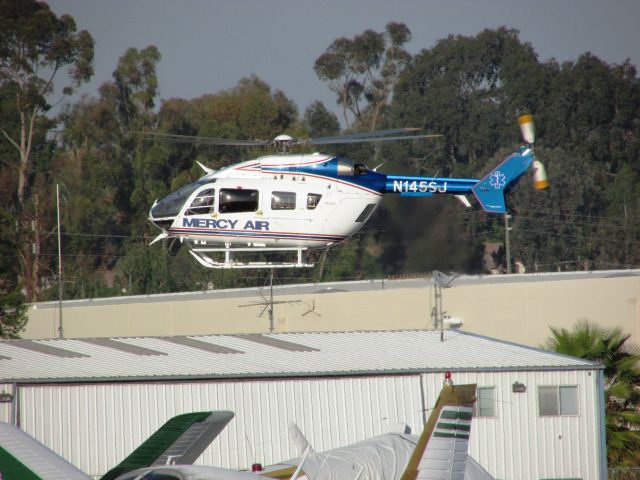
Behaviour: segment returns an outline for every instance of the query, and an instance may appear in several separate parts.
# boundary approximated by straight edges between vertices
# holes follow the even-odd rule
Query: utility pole
[[[62,301],[63,296],[62,267],[61,241],[60,218],[60,211],[59,188],[59,184],[56,184],[56,192],[57,214],[57,229],[58,251],[58,258],[59,266],[58,279],[59,301],[59,321],[58,334],[59,338],[64,338],[63,324]]]
[[[510,241],[509,232],[512,229],[509,226],[509,220],[512,216],[507,213],[504,214],[505,234],[505,246],[506,266],[507,275],[512,273],[511,264]]]
[[[274,307],[273,296],[273,290],[274,270],[275,269],[271,268],[269,277],[270,283],[270,298],[268,304],[269,329],[272,334],[274,330],[274,312],[273,305]]]

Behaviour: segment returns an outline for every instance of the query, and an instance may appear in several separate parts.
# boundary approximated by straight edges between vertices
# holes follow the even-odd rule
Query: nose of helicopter
[[[163,231],[167,231],[173,223],[176,215],[173,208],[169,208],[168,202],[166,202],[168,197],[162,200],[160,202],[156,201],[149,211],[149,220],[155,225]]]
[[[175,219],[180,213],[189,197],[197,188],[207,182],[207,180],[201,180],[188,184],[182,187],[158,201],[157,200],[151,208],[149,214],[149,220],[163,230],[167,231],[173,223]]]

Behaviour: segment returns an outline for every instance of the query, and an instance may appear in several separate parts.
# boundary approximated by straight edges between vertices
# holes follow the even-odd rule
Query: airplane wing
[[[455,386],[451,385],[445,385],[442,390],[404,473],[401,480],[415,480],[427,474],[429,479],[436,480],[464,480],[468,454],[468,446],[471,427],[472,411],[475,400],[476,384]]]
[[[403,434],[385,434],[361,441],[344,447],[333,449],[323,452],[316,452],[308,456],[302,468],[303,472],[309,480],[353,480],[357,478],[371,480],[399,479],[410,457],[416,446],[417,437]],[[299,463],[299,459],[294,459],[282,463],[286,465],[294,466]],[[267,471],[264,476],[283,478],[283,475],[274,475],[272,471]]]
[[[473,405],[475,401],[476,385],[445,385],[442,390],[420,437],[399,433],[390,433],[371,438],[348,446],[311,454],[306,460],[302,469],[309,480],[355,480],[359,479],[378,480],[416,480],[421,479],[442,480],[465,480],[476,479],[488,480],[493,478],[467,455]],[[273,478],[288,478],[293,467],[299,463],[299,459],[293,459],[268,468],[261,475]]]
[[[104,475],[100,480],[112,480],[124,473],[145,467],[172,463],[190,466],[219,434],[233,417],[235,413],[228,411],[217,411],[215,412],[198,412],[179,415],[169,420],[158,430],[119,464]]]
[[[35,439],[12,424],[1,422],[0,427],[0,477],[4,480],[91,480],[91,478],[70,463]]]

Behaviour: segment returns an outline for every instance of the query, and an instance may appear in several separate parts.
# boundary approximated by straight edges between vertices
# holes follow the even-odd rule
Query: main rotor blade
[[[168,134],[153,132],[135,132],[147,137],[163,140],[169,143],[180,143],[200,145],[217,145],[240,146],[262,146],[271,144],[271,141],[253,140],[239,140],[209,137],[192,136],[186,135]]]
[[[384,136],[397,135],[404,133],[412,133],[422,130],[419,128],[399,128],[397,129],[376,130],[365,132],[360,132],[342,135],[313,138],[306,140],[301,140],[306,143],[313,143],[316,141],[322,141],[326,143],[334,143],[337,139],[342,141],[350,139],[373,138]]]
[[[441,137],[444,135],[438,134],[425,134],[423,135],[407,135],[401,136],[379,137],[346,138],[342,139],[339,137],[329,137],[326,139],[322,138],[316,139],[310,139],[307,143],[316,145],[331,144],[363,143],[370,142],[398,141],[416,139],[425,139]]]

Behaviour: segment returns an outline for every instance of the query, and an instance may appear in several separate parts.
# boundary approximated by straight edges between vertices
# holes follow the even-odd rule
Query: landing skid
[[[271,268],[312,268],[315,263],[306,263],[304,260],[303,251],[307,251],[306,247],[295,248],[279,247],[270,248],[260,247],[255,248],[247,247],[225,247],[223,248],[192,248],[190,251],[191,255],[204,267],[215,269],[248,269]],[[242,261],[234,258],[234,253],[282,253],[285,252],[297,252],[297,261]],[[207,253],[224,253],[224,261],[222,262],[210,257]]]

